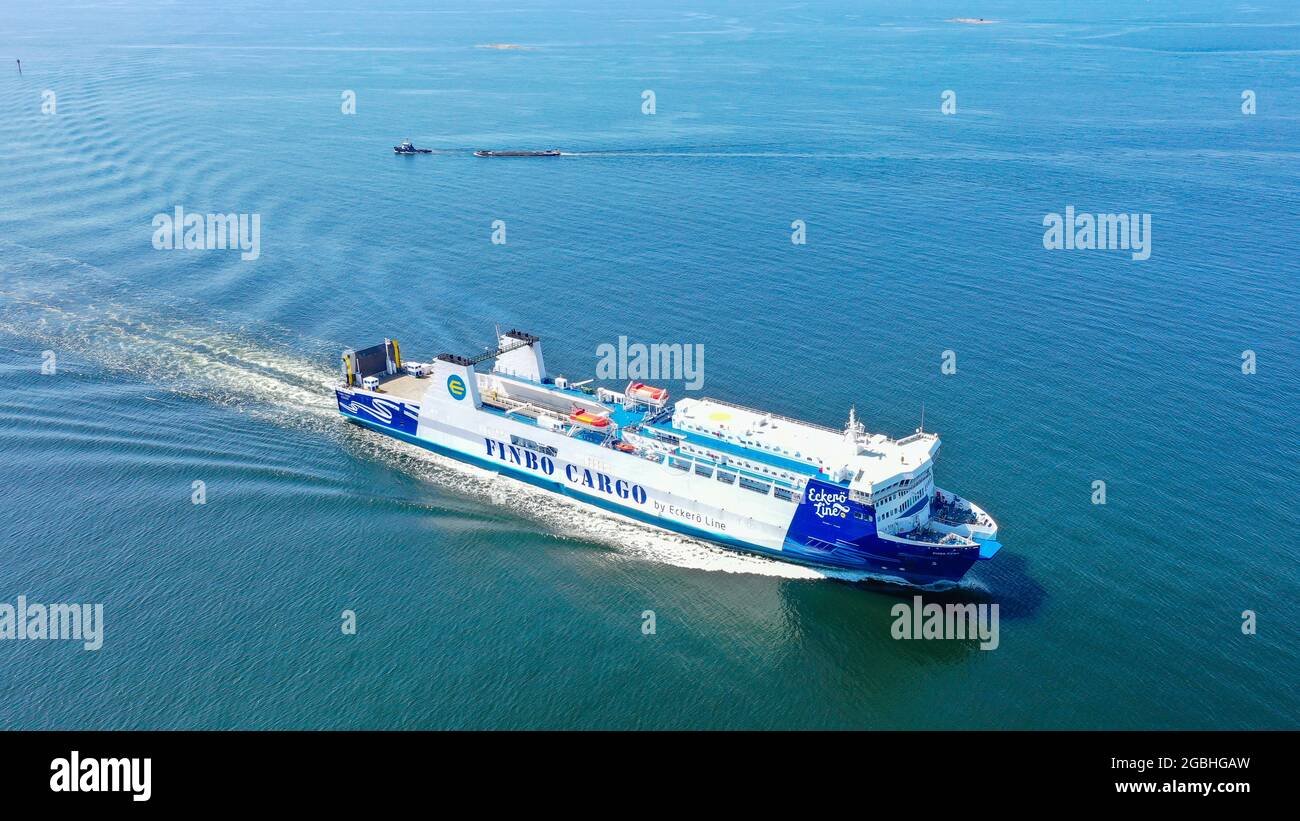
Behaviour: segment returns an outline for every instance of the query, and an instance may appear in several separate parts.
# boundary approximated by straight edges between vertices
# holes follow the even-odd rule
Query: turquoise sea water
[[[1296,728],[1298,711],[1300,270],[1294,255],[1300,170],[1300,12],[1292,3],[728,3],[664,5],[625,3],[236,3],[221,6],[8,3],[0,18],[0,385],[0,601],[103,602],[107,629],[99,652],[60,642],[0,642],[0,726],[8,728],[1000,728]],[[944,437],[938,483],[980,502],[1000,521],[1004,549],[941,600],[1000,604],[1000,646],[892,640],[890,608],[912,594],[735,554],[605,518],[342,424],[327,392],[340,349],[397,337],[410,358],[481,349],[497,323],[542,335],[551,371],[581,377],[616,339],[705,345],[705,393],[837,426],[853,403],[869,429],[902,436],[924,420]],[[175,208],[260,214],[262,255],[154,250],[152,218]],[[1042,217],[1065,210],[1152,213],[1153,254],[1043,250]],[[469,154],[475,148],[563,148],[559,160],[490,161]],[[405,137],[439,153],[395,158],[389,147]],[[340,633],[342,610],[357,611],[357,635]],[[1258,635],[1242,635],[1241,611],[1257,612]],[[789,242],[794,219],[807,222],[808,244]],[[944,22],[972,14],[999,21],[982,27]],[[940,114],[942,91],[956,91],[957,114]],[[939,373],[944,350],[956,352],[957,374]],[[1107,504],[1091,504],[1093,481],[1107,482]],[[507,222],[507,244],[489,242],[496,219]],[[206,483],[207,504],[191,505],[192,482]],[[642,611],[655,611],[657,634],[642,635]],[[356,115],[340,113],[343,91],[356,92]],[[57,374],[41,375],[43,351],[56,353]],[[1256,92],[1257,114],[1241,113],[1244,89]],[[656,92],[656,114],[640,113],[645,89]],[[1256,353],[1257,373],[1242,374],[1242,351]]]

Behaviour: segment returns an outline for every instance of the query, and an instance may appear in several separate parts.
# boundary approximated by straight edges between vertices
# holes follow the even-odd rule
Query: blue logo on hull
[[[465,382],[457,375],[453,374],[448,379],[447,384],[448,392],[454,399],[459,400],[463,399],[467,392]]]
[[[415,408],[398,401],[341,390],[336,392],[339,410],[345,414],[411,435],[416,433],[418,422],[418,415]]]
[[[810,539],[831,545],[849,544],[854,545],[863,545],[876,534],[873,510],[867,506],[849,499],[848,489],[810,478],[805,489],[804,499],[796,510],[786,537],[806,546]]]

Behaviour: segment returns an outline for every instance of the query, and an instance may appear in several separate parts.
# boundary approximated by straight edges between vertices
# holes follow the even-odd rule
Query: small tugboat
[[[478,157],[554,157],[561,156],[561,152],[558,148],[539,151],[506,151],[478,150],[474,151],[474,155]]]
[[[399,145],[392,148],[396,154],[431,154],[433,149],[426,149],[416,148],[410,140],[405,140]]]

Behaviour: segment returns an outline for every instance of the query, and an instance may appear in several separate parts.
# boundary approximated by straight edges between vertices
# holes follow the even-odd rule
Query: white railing
[[[917,432],[896,441],[896,445],[905,445],[914,441],[918,441],[926,439],[935,440],[939,438],[937,434],[930,432]]]

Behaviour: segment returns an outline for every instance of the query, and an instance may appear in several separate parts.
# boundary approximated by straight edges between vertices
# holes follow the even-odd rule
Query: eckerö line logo
[[[454,374],[449,377],[447,384],[448,390],[452,397],[457,400],[463,399],[466,393],[466,386],[462,379],[457,375]]]
[[[835,493],[831,493],[816,487],[808,489],[807,498],[813,505],[815,514],[821,519],[830,516],[845,518],[849,510],[847,503],[847,493],[842,491]]]

